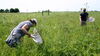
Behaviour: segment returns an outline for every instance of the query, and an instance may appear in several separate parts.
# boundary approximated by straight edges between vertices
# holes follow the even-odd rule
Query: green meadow
[[[80,26],[79,16],[80,12],[51,12],[49,16],[46,12],[42,17],[41,13],[0,13],[0,56],[100,56],[100,12],[88,12],[89,14],[89,16],[91,16],[95,18],[95,21],[93,22],[87,22],[87,25],[85,26]],[[33,19],[31,18],[36,18],[38,20],[38,24],[35,28],[37,29],[41,36],[44,41],[44,43],[40,45],[36,43],[31,39],[33,38],[28,38],[28,36],[24,36],[22,39],[22,41],[18,46],[17,48],[12,48],[8,46],[5,42],[5,41],[9,35],[12,29],[16,26],[21,22],[26,20]],[[30,33],[34,33],[32,32],[34,28],[34,27],[32,27],[29,32]]]

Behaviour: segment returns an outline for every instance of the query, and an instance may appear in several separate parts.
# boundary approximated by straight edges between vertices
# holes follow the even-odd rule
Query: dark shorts
[[[84,26],[82,25],[86,25],[86,21],[81,21],[81,25]]]

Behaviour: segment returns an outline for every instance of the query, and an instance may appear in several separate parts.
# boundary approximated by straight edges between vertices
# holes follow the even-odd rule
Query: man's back
[[[80,14],[81,18],[82,21],[86,21],[88,17],[88,13],[86,12],[84,12]]]
[[[28,28],[32,27],[33,24],[29,21],[24,21],[20,23],[15,27],[18,28],[23,28],[21,27],[26,24],[30,27]]]

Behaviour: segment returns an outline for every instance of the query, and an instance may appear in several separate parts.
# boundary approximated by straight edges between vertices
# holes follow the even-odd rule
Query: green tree
[[[3,13],[4,11],[4,9],[0,9],[0,13]]]
[[[5,9],[5,12],[8,13],[9,13],[9,9]]]
[[[10,13],[14,13],[14,9],[12,7],[10,10]]]
[[[17,13],[19,12],[19,9],[17,8],[15,8],[14,12]]]

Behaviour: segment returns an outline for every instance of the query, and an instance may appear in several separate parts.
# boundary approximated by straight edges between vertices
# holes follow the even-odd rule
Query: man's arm
[[[26,29],[30,28],[29,27],[26,23],[24,26],[22,26],[21,30],[27,35],[30,37],[31,37],[31,33],[30,35]]]

